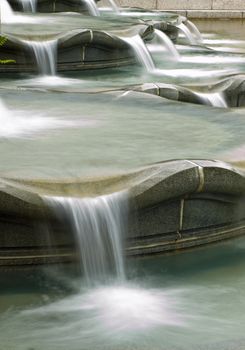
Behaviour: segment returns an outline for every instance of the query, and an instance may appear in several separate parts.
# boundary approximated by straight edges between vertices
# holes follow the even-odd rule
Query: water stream
[[[15,17],[14,13],[11,8],[7,0],[1,0],[0,3],[0,23],[11,23],[15,21]]]
[[[180,23],[182,24],[178,25],[179,28],[183,33],[187,40],[188,40],[189,44],[193,45],[197,45],[198,44],[198,40],[197,39],[188,27],[184,23]]]
[[[85,1],[86,4],[88,8],[90,15],[95,16],[100,16],[100,13],[95,1],[93,0],[82,0],[80,1]]]
[[[228,107],[227,103],[225,99],[225,98],[222,93],[196,93],[196,95],[200,97],[203,101],[205,105],[206,104],[213,106],[213,107],[226,108]]]
[[[196,37],[196,38],[200,44],[204,41],[203,40],[202,36],[200,32],[194,23],[189,20],[187,20],[186,23],[186,27],[190,29],[190,30]],[[188,36],[190,36],[189,33]]]
[[[34,13],[36,12],[37,0],[18,0],[22,6],[22,7],[25,13],[26,12],[30,12]]]
[[[109,3],[114,12],[118,14],[120,13],[120,8],[119,8],[114,0],[108,0]]]
[[[125,239],[127,227],[127,197],[125,193],[115,193],[110,195],[93,198],[89,198],[81,199],[77,198],[55,197],[46,197],[48,203],[56,213],[58,218],[61,218],[68,223],[72,233],[75,236],[81,261],[81,268],[88,285],[92,285],[95,282],[102,281],[107,281],[108,274],[113,272],[117,279],[122,281],[125,280],[124,262],[122,242]]]
[[[137,59],[144,68],[149,72],[150,72],[154,71],[155,67],[155,65],[152,57],[143,40],[139,35],[134,35],[136,36],[128,37],[121,37],[121,39],[128,43],[131,47]]]
[[[34,52],[35,58],[37,65],[39,74],[44,75],[48,75],[55,76],[56,74],[57,49],[57,40],[41,41],[29,41],[25,40],[24,43],[29,46],[32,51]]]
[[[135,91],[135,87],[145,83],[154,84],[168,83],[202,91],[194,86],[220,84],[227,78],[233,78],[235,73],[244,74],[245,38],[236,35],[236,41],[222,37],[229,34],[204,34],[202,47],[200,34],[190,22],[179,26],[191,45],[183,45],[181,39],[175,46],[165,34],[155,29],[155,36],[161,49],[151,53],[140,35],[125,36],[143,23],[138,21],[139,13],[132,9],[134,19],[125,11],[122,19],[115,7],[113,14],[100,16],[94,0],[86,0],[93,17],[76,14],[24,14],[26,23],[19,25],[15,20],[21,16],[12,11],[6,0],[0,0],[1,17],[4,31],[23,39],[35,58],[40,77],[25,74],[1,76],[0,117],[0,168],[2,177],[35,178],[55,181],[59,179],[101,176],[121,173],[159,161],[181,158],[195,158],[224,159],[226,153],[232,154],[229,159],[234,159],[238,152],[244,157],[244,108],[223,110],[229,106],[223,93],[210,88],[214,93],[195,93],[203,101],[203,105],[183,103]],[[59,197],[45,195],[44,199],[56,216],[59,227],[75,238],[80,274],[74,277],[77,266],[69,265],[68,274],[62,275],[62,287],[39,282],[40,274],[25,267],[17,273],[20,279],[33,277],[38,286],[29,288],[24,282],[18,287],[5,291],[6,282],[16,283],[10,268],[4,276],[0,275],[0,349],[37,350],[197,350],[243,349],[245,345],[244,331],[245,317],[245,240],[222,242],[218,245],[167,256],[126,260],[124,253],[124,241],[126,236],[129,211],[127,193],[116,193],[93,198]],[[119,35],[131,47],[140,65],[117,67],[95,71],[67,72],[61,77],[57,77],[57,40],[46,40],[57,35],[57,31],[68,32],[78,28],[109,32],[108,37]],[[60,275],[49,266],[45,272],[53,280],[59,279]],[[221,52],[204,48],[206,44],[217,46]],[[240,23],[239,32],[244,37],[244,23]],[[224,53],[225,45],[236,54]],[[29,16],[36,24],[28,22]],[[163,50],[168,53],[165,60]],[[77,54],[82,58],[82,50]],[[223,27],[229,26],[227,20]]]
[[[154,33],[157,38],[162,46],[165,47],[166,47],[168,53],[170,57],[177,61],[179,60],[180,56],[174,44],[169,38],[166,34],[161,31],[157,29],[154,29]]]

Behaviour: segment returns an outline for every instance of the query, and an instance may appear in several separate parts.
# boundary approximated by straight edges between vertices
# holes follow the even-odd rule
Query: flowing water
[[[88,8],[90,15],[95,16],[100,16],[100,13],[94,0],[84,0]]]
[[[180,59],[180,56],[174,44],[173,43],[166,34],[161,31],[157,29],[154,29],[154,32],[162,47],[166,47],[167,51],[168,52],[170,57],[177,61]]]
[[[204,104],[209,104],[214,107],[226,108],[227,106],[227,102],[226,102],[224,97],[222,93],[196,93],[196,95],[200,97],[203,100]]]
[[[187,350],[191,349],[210,350],[230,349],[235,350],[243,349],[245,344],[244,329],[245,315],[244,317],[245,283],[244,275],[245,261],[244,256],[245,242],[243,238],[190,252],[151,259],[133,260],[128,267],[128,281],[123,283],[109,283],[91,288],[84,287],[71,294],[59,287],[63,294],[59,295],[57,287],[55,299],[53,289],[47,284],[41,284],[36,291],[30,288],[16,289],[16,294],[1,291],[0,308],[9,310],[2,313],[0,319],[1,349],[12,348],[22,350],[33,348],[40,350],[64,350],[68,348],[72,350],[109,349],[119,350],[128,349]],[[9,272],[5,280],[5,285],[12,279],[12,285],[14,275]],[[25,276],[24,270],[19,276]]]
[[[57,49],[57,40],[51,40],[49,41],[24,41],[25,44],[29,46],[34,53],[36,62],[37,62],[38,72],[42,75],[49,75],[54,76],[56,75],[56,71]]]
[[[114,12],[118,14],[120,13],[120,9],[119,8],[114,0],[108,0],[109,3]]]
[[[36,12],[37,0],[18,0],[22,6],[25,13],[26,12],[31,12],[35,13]]]
[[[194,35],[194,33],[193,35],[191,31],[188,27],[191,25],[188,26],[183,23],[182,22],[179,26],[180,30],[182,31],[189,43],[189,44],[194,45],[198,44],[198,40],[197,39]],[[193,29],[193,27],[190,28]],[[196,32],[195,33],[196,35]]]
[[[0,5],[0,23],[9,23],[14,22],[14,13],[11,8],[7,0],[1,0]]]
[[[131,17],[127,19],[128,14],[90,17],[73,14],[38,15],[29,14],[22,17],[28,22],[21,25],[17,22],[8,24],[18,16],[12,13],[4,0],[0,0],[1,12],[4,17],[2,31],[17,36],[30,47],[36,60],[40,76],[24,74],[0,76],[0,141],[1,145],[0,164],[1,176],[50,179],[111,174],[133,169],[143,165],[172,158],[208,158],[231,159],[244,158],[244,108],[230,109],[222,92],[201,90],[213,84],[220,84],[228,77],[244,74],[245,49],[244,22],[234,35],[224,22],[220,31],[214,32],[217,24],[208,26],[203,34],[203,46],[199,46],[201,39],[192,25],[181,27],[190,44],[180,36],[176,45],[170,43],[165,36],[156,31],[160,50],[156,49],[155,42],[147,41],[136,35],[129,37],[124,33],[125,27],[132,29],[141,13],[134,10]],[[65,197],[49,197],[45,199],[60,221],[76,239],[80,265],[84,278],[75,275],[76,266],[71,266],[67,274],[53,273],[51,266],[43,272],[48,281],[39,280],[40,274],[25,268],[17,273],[10,271],[0,273],[0,350],[16,349],[21,350],[126,350],[197,350],[239,350],[245,347],[244,329],[245,319],[244,238],[193,251],[169,256],[135,260],[125,259],[123,239],[127,235],[128,203],[125,193],[116,193],[111,195],[85,199]],[[89,29],[102,30],[121,37],[132,49],[140,64],[92,72],[57,72],[56,62],[57,42],[50,38],[81,27]],[[135,91],[133,87],[145,83],[179,84],[191,88],[206,104],[200,105],[178,102]],[[152,19],[155,15],[149,12],[143,15]],[[30,285],[23,283],[29,277],[33,279]],[[30,40],[31,32],[36,40]]]
[[[155,65],[150,53],[147,48],[147,47],[142,39],[139,35],[134,35],[136,36],[128,37],[121,37],[121,39],[128,43],[131,47],[137,59],[144,68],[149,72],[150,72],[154,71],[155,67]]]
[[[200,44],[204,41],[203,40],[202,36],[200,32],[194,23],[188,20],[186,22],[187,29],[188,27],[192,33],[196,36],[196,38]],[[189,33],[188,36],[190,36]]]
[[[76,239],[77,245],[79,247],[80,265],[87,284],[90,285],[96,282],[107,282],[108,274],[113,271],[116,278],[122,281],[125,279],[123,248],[122,241],[125,237],[125,233],[127,229],[127,205],[126,194],[122,193],[114,193],[114,194],[100,197],[83,199],[76,198],[54,197],[46,197],[48,203],[56,213],[57,217],[67,221],[72,232]]]

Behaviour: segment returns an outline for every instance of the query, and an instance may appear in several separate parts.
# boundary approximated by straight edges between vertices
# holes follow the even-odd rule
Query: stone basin
[[[183,102],[203,105],[204,104],[211,104],[207,97],[213,94],[221,94],[228,107],[232,108],[245,106],[245,90],[244,75],[238,75],[225,78],[220,83],[207,86],[188,86],[173,84],[157,83],[146,83],[141,85],[128,87],[127,86],[126,90],[130,90],[137,91],[154,95],[169,99],[170,100]]]
[[[76,260],[77,252],[75,246],[75,239],[71,234],[65,222],[60,222],[47,204],[44,196],[62,196],[86,198],[98,196],[124,190],[128,191],[129,201],[129,225],[126,240],[126,254],[132,256],[158,254],[196,247],[245,234],[245,173],[244,168],[213,160],[192,160],[174,160],[150,165],[130,173],[101,178],[68,179],[63,181],[12,179],[1,178],[0,207],[0,224],[1,228],[0,241],[0,266],[31,265],[36,264],[67,263]]]
[[[44,39],[49,40],[57,40],[57,71],[66,71],[81,70],[105,68],[116,67],[135,63],[135,57],[131,49],[127,43],[120,38],[120,35],[126,34],[127,35],[141,35],[143,38],[152,33],[152,27],[143,24],[134,26],[132,28],[120,31],[110,32],[89,29],[75,30],[59,36],[54,36]],[[27,38],[10,35],[6,35],[7,41],[5,45],[1,49],[1,56],[6,57],[10,60],[14,60],[16,62],[0,66],[0,72],[6,73],[11,72],[32,72],[37,70],[37,64],[35,60],[35,56],[30,44],[31,40],[27,40]]]
[[[50,12],[63,12],[70,11],[74,12],[87,13],[88,15],[88,8],[85,1],[77,0],[38,0],[36,4],[36,8],[37,12],[41,12],[45,13]],[[9,4],[10,4],[14,11],[23,11],[23,8],[21,2],[17,0],[8,0]]]

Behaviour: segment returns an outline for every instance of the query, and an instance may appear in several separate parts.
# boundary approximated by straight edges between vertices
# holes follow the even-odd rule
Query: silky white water
[[[190,29],[189,30],[193,33],[200,44],[204,41],[203,40],[202,36],[200,32],[194,23],[189,20],[188,20],[184,23],[186,23],[186,27]]]
[[[198,41],[187,26],[183,23],[182,23],[178,25],[178,27],[183,33],[187,40],[188,40],[189,44],[194,45],[198,44]]]
[[[56,73],[57,51],[57,40],[41,41],[29,41],[25,40],[24,43],[28,45],[34,53],[35,58],[40,75],[56,76]]]
[[[165,47],[171,58],[177,61],[179,60],[180,56],[175,46],[169,37],[163,32],[157,29],[154,29],[154,33],[157,38],[162,46]]]
[[[196,95],[200,97],[203,101],[205,105],[206,104],[213,106],[213,107],[226,108],[228,107],[227,103],[223,94],[218,92],[216,93],[196,93]]]
[[[114,12],[119,13],[120,13],[120,9],[119,8],[114,0],[108,0],[110,4],[110,5]]]
[[[32,113],[22,110],[11,110],[7,108],[0,98],[0,138],[10,139],[11,138],[32,138],[35,134],[40,133],[48,129],[73,128],[79,125],[81,126],[83,124],[85,127],[90,126],[90,122],[84,121],[64,120],[45,115],[41,113]]]
[[[155,68],[155,65],[150,53],[141,37],[138,35],[134,35],[136,36],[128,37],[121,37],[121,39],[128,43],[131,47],[134,52],[137,59],[140,63],[148,72],[152,72]]]
[[[111,272],[122,281],[125,277],[123,251],[122,243],[125,238],[127,223],[127,197],[125,193],[114,193],[114,194],[91,198],[84,198],[84,199],[68,197],[46,197],[48,203],[56,213],[58,218],[63,218],[68,224],[75,238],[80,258],[81,268],[88,284],[99,281],[104,281]]]
[[[57,127],[57,123],[54,119],[50,118],[44,118],[40,115],[41,116],[35,116],[27,117],[24,113],[18,112],[20,113],[10,111],[4,104],[0,99],[0,137],[8,138],[24,136],[31,136],[34,132],[39,132],[47,128]]]
[[[15,17],[14,13],[11,8],[7,0],[1,0],[0,3],[0,23],[10,23],[14,22]]]
[[[88,8],[90,15],[95,16],[100,16],[100,13],[98,8],[94,0],[82,0],[80,1],[85,1],[86,4]]]
[[[34,13],[36,12],[37,0],[18,0],[21,4],[23,8],[24,12],[30,12]]]

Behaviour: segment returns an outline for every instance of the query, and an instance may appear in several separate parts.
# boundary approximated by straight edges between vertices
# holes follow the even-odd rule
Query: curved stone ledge
[[[209,94],[217,93],[222,95],[226,103],[228,108],[243,107],[245,106],[245,76],[238,75],[240,76],[231,77],[223,80],[221,83],[206,87],[204,86],[194,86],[190,88],[174,84],[154,83],[148,83],[141,85],[131,87],[126,89],[135,91],[142,92],[158,96],[171,100],[176,101],[197,104],[204,105],[208,105],[212,106],[212,104],[208,97]]]
[[[190,103],[199,104],[204,104],[204,102],[202,98],[197,96],[194,91],[191,90],[182,86],[175,85],[175,84],[153,83],[147,83],[140,86],[133,87],[132,90],[146,93],[158,96],[163,97],[170,100]]]
[[[136,61],[131,49],[128,44],[119,37],[119,35],[132,34],[136,33],[140,35],[144,38],[151,34],[153,30],[153,26],[148,26],[144,25],[137,25],[132,28],[118,32],[111,33],[100,31],[87,29],[74,31],[68,33],[57,38],[57,71],[80,70],[114,67],[127,64],[132,64]],[[13,60],[16,62],[0,66],[0,73],[17,72],[32,72],[37,70],[37,64],[35,58],[34,52],[30,45],[26,43],[25,39],[8,35],[6,44],[1,49],[1,57],[8,57],[9,60]],[[52,37],[45,40],[49,40],[56,39]]]
[[[50,209],[43,195],[83,196],[94,196],[127,189],[130,200],[130,208],[129,227],[126,248],[127,254],[134,256],[161,253],[198,246],[245,234],[245,172],[223,162],[208,160],[174,160],[148,166],[128,174],[100,179],[85,179],[70,181],[56,182],[32,180],[1,179],[0,204],[0,266],[68,262],[76,260],[77,253],[74,240],[65,221],[61,223]]]
[[[89,12],[88,8],[85,1],[79,0],[37,0],[37,3],[36,8],[37,12],[45,13],[60,12],[76,12],[88,14]],[[22,3],[18,0],[8,0],[9,3],[14,11],[23,11]]]

